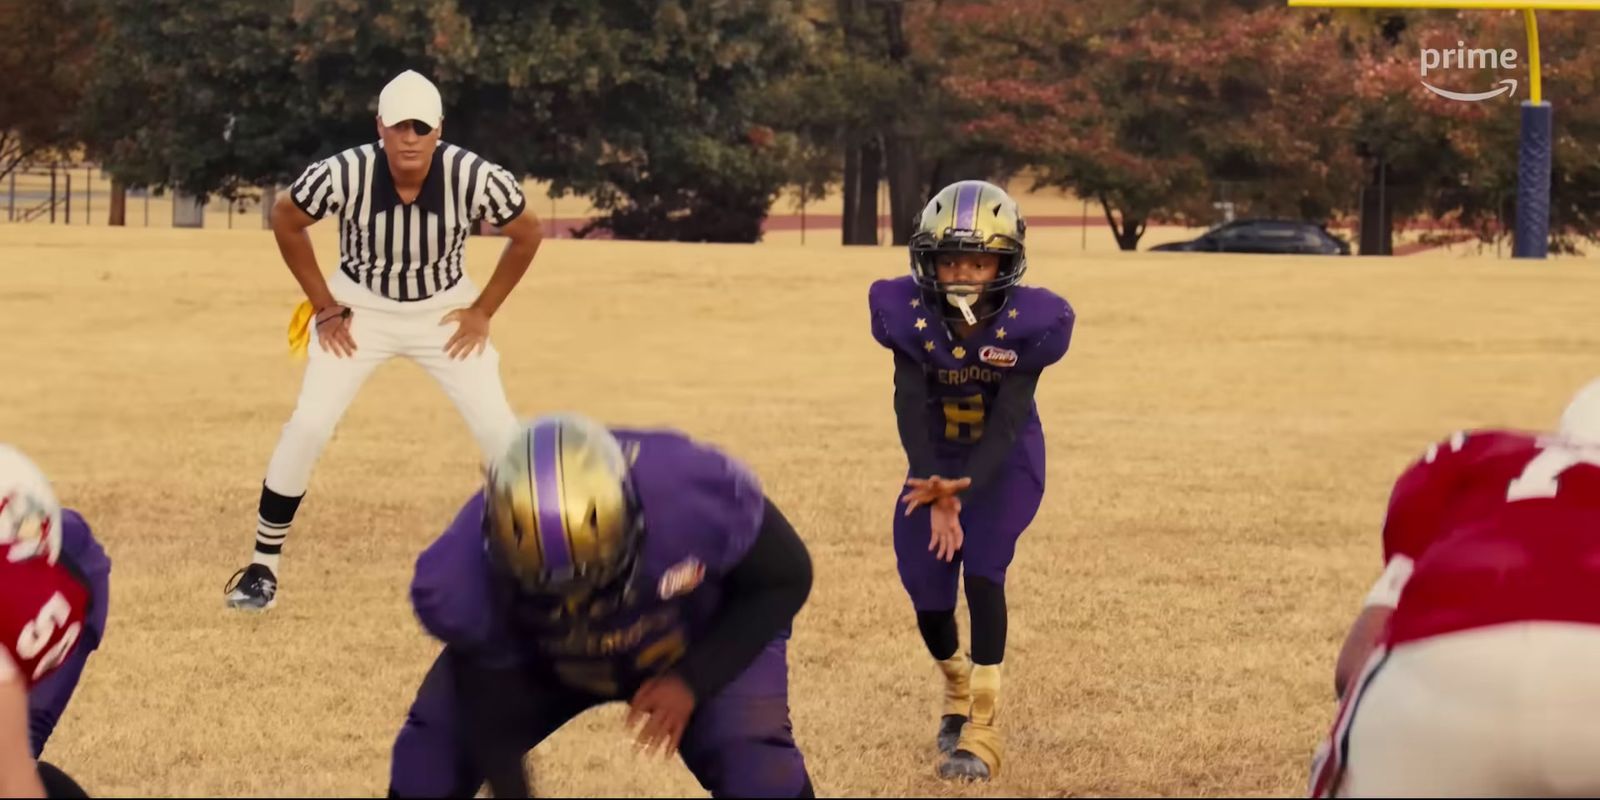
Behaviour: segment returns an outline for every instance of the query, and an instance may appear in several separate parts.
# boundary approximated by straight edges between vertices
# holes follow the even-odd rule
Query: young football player
[[[1495,429],[1461,432],[1431,446],[1395,481],[1382,534],[1385,570],[1373,586],[1338,658],[1334,684],[1343,701],[1313,766],[1313,797],[1473,796],[1582,797],[1600,795],[1600,728],[1600,680],[1592,668],[1600,653],[1600,380],[1578,392],[1550,435]]]
[[[873,283],[869,292],[872,334],[894,356],[894,402],[900,438],[909,462],[905,493],[894,505],[893,538],[900,578],[911,599],[921,636],[944,677],[944,707],[936,738],[939,774],[946,779],[987,780],[1000,772],[1003,751],[997,716],[1007,625],[1004,580],[1018,540],[1037,512],[1045,487],[1045,445],[1034,396],[1042,371],[1065,356],[1076,319],[1069,302],[1046,289],[1020,285],[1026,269],[1025,222],[1015,201],[1001,188],[983,181],[962,181],[943,188],[918,215],[910,242],[911,275]],[[961,653],[954,610],[963,569],[970,617],[970,656]]]
[[[524,755],[577,714],[597,704],[625,700],[642,748],[680,754],[688,768],[715,797],[814,797],[804,760],[794,741],[788,709],[787,638],[811,587],[811,562],[804,544],[745,466],[716,450],[671,431],[612,430],[579,415],[544,416],[524,427],[504,456],[490,466],[484,490],[469,500],[448,528],[418,559],[411,594],[420,622],[446,645],[422,685],[394,747],[390,794],[399,797],[472,796],[486,779],[497,797],[526,797]]]
[[[97,646],[105,626],[109,561],[79,514],[61,508],[46,477],[29,458],[10,446],[0,444],[0,797],[47,797],[82,796],[82,790],[63,773],[49,764],[35,761],[72,695],[89,653]]]

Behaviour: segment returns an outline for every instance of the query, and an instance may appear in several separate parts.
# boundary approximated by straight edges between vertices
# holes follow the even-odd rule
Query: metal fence
[[[115,189],[110,177],[95,164],[59,162],[23,165],[0,181],[0,224],[109,225]],[[221,198],[211,198],[203,204],[192,196],[174,192],[153,192],[141,189],[127,189],[125,193],[123,224],[134,227],[219,228],[267,227],[265,211],[257,198],[244,198],[233,203]]]

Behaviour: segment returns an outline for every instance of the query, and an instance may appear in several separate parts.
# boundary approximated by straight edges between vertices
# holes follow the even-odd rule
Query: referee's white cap
[[[393,126],[408,120],[416,120],[437,128],[442,120],[442,99],[437,87],[427,78],[413,70],[406,70],[389,82],[380,93],[378,114],[383,126]]]

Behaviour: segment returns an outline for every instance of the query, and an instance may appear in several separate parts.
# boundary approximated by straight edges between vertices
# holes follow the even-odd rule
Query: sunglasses
[[[405,120],[392,127],[397,131],[402,131],[409,127],[412,130],[419,136],[426,136],[433,132],[434,127],[418,120]]]

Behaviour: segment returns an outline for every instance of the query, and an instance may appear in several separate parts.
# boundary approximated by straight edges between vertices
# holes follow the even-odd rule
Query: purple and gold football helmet
[[[1020,282],[1026,270],[1025,241],[1026,224],[1017,204],[1003,189],[985,181],[969,180],[950,184],[935,195],[917,217],[909,244],[912,273],[928,310],[938,308],[946,321],[963,320],[962,306],[969,306],[975,320],[993,316],[1004,308],[1012,288]],[[980,285],[952,284],[939,281],[936,267],[939,255],[952,252],[992,253],[1001,256],[996,279]]]
[[[642,540],[643,519],[627,459],[614,435],[601,423],[572,413],[542,417],[524,425],[502,456],[487,469],[484,526],[491,563],[514,578],[524,593],[549,597],[581,598],[619,587],[631,578]]]

